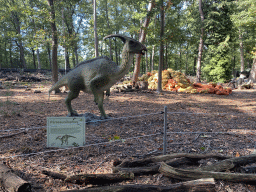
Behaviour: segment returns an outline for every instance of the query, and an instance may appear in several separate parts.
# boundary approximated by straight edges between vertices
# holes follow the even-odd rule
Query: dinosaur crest
[[[128,41],[128,46],[129,50],[131,53],[135,53],[144,55],[144,51],[147,51],[146,47],[141,43],[138,41],[134,39],[123,35],[117,34],[111,34],[113,35],[109,35],[105,37],[104,36],[104,40],[108,38],[117,37],[121,39],[124,43],[127,43]]]

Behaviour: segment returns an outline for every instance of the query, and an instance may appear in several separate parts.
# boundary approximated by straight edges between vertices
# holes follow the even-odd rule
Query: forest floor
[[[67,111],[64,102],[67,93],[52,95],[48,101],[49,81],[34,83],[19,83],[7,86],[8,82],[3,82],[3,87],[0,91],[0,128],[1,134],[0,159],[14,170],[16,174],[32,184],[32,191],[39,192],[61,191],[71,189],[82,189],[90,186],[66,183],[59,179],[54,179],[43,174],[41,170],[45,169],[70,175],[85,173],[112,173],[113,161],[116,159],[139,158],[162,154],[163,142],[163,115],[164,105],[168,110],[168,137],[167,154],[176,153],[198,153],[203,154],[212,153],[230,156],[242,156],[255,153],[256,131],[256,89],[240,90],[233,90],[233,93],[227,96],[223,95],[201,94],[191,94],[171,92],[164,92],[159,94],[152,90],[124,93],[116,93],[112,92],[110,97],[104,101],[104,107],[106,112],[113,120],[86,125],[86,147],[62,150],[55,148],[46,148],[47,135],[46,130],[47,117],[66,117]],[[99,111],[93,100],[93,95],[81,93],[79,97],[72,102],[72,106],[81,114],[88,112],[99,115]],[[168,185],[177,182],[160,174],[138,176],[132,181],[122,182],[122,184],[137,184]],[[220,192],[245,191],[256,191],[256,185],[242,184],[216,180],[216,191]],[[14,133],[19,133],[11,137],[4,137]],[[35,93],[36,89],[42,93]],[[208,162],[202,161],[202,165]],[[117,138],[122,141],[115,140]],[[33,153],[35,155],[27,155]]]

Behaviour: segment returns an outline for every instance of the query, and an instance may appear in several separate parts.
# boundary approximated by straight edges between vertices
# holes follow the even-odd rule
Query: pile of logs
[[[245,165],[255,163],[256,161],[256,154],[252,154],[248,156],[235,157],[233,158],[216,154],[195,154],[180,153],[176,154],[163,155],[142,159],[129,159],[122,161],[114,161],[112,174],[84,174],[69,176],[44,170],[42,173],[52,177],[62,179],[66,182],[81,184],[90,184],[98,186],[79,190],[72,190],[68,192],[78,192],[85,191],[89,192],[111,191],[158,191],[205,191],[215,191],[215,180],[222,180],[236,182],[249,182],[251,183],[256,182],[256,167],[245,167]],[[133,180],[138,176],[152,174],[160,174],[167,177],[184,182],[178,182],[178,183],[166,186],[152,185],[110,185],[112,184],[128,180]],[[198,167],[199,163],[203,158],[204,160],[211,159],[216,159],[215,163],[209,163],[205,166]],[[188,166],[191,168],[183,168]]]
[[[62,173],[49,171],[50,170],[41,170],[42,174],[48,175],[54,179],[59,179],[63,180],[67,183],[90,185],[94,186],[83,189],[64,191],[67,192],[102,192],[106,191],[110,192],[139,191],[146,192],[157,191],[161,192],[166,191],[170,191],[174,192],[181,191],[186,192],[190,191],[211,192],[215,191],[215,180],[221,180],[235,182],[252,183],[256,182],[256,166],[248,166],[246,165],[256,163],[256,154],[252,154],[248,156],[234,157],[228,157],[223,155],[213,154],[197,154],[179,153],[175,154],[164,155],[141,159],[127,159],[123,161],[117,160],[113,162],[113,173],[107,174],[83,174],[68,176]],[[31,185],[16,175],[15,175],[13,171],[5,165],[1,165],[0,168],[0,176],[1,186],[5,188],[8,191],[22,191],[27,192],[31,191]],[[125,185],[124,181],[134,180],[138,176],[147,175],[150,174],[159,174],[177,181],[181,181],[174,184],[161,186],[161,185],[132,184]],[[208,161],[204,166],[198,166],[201,160]],[[119,182],[123,182],[121,185],[112,185]],[[213,158],[215,163],[209,163],[209,158],[212,162]]]

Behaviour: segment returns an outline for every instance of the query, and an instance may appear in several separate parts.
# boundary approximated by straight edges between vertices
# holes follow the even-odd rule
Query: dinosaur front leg
[[[68,116],[78,116],[78,113],[74,110],[72,109],[71,102],[72,100],[78,97],[80,91],[75,90],[74,92],[74,90],[70,90],[67,97],[66,96],[65,103],[66,104],[68,111]]]

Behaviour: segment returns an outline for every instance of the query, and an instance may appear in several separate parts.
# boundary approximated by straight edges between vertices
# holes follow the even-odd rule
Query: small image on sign
[[[64,148],[74,146],[74,147],[83,146],[85,145],[85,118],[83,117],[47,117],[47,147],[59,147]]]

